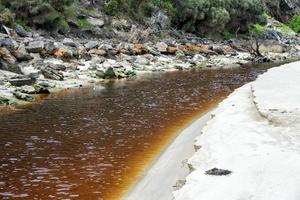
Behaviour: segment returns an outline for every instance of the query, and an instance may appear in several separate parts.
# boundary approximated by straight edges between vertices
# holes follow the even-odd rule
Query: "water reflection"
[[[56,94],[51,94],[44,103],[31,106],[20,112],[0,116],[0,195],[2,199],[92,199],[117,199],[118,195],[130,184],[144,164],[150,160],[156,152],[166,144],[178,129],[183,127],[191,118],[219,99],[227,95],[234,89],[250,81],[254,80],[257,75],[263,72],[264,68],[247,68],[236,70],[211,70],[187,72],[177,72],[149,75],[143,79],[115,82],[111,81],[105,84],[89,88],[66,91]]]

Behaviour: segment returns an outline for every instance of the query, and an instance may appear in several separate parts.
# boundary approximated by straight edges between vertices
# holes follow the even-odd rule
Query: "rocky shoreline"
[[[99,39],[95,38],[85,39],[68,36],[54,38],[37,32],[28,32],[19,25],[14,30],[3,26],[0,36],[0,105],[17,105],[23,102],[31,102],[35,100],[34,94],[49,93],[54,89],[73,88],[107,79],[119,79],[133,77],[144,72],[154,72],[178,70],[185,70],[211,68],[224,68],[239,67],[249,63],[266,62],[280,62],[300,58],[300,39],[297,35],[287,36],[278,35],[271,32],[266,39],[259,41],[259,47],[256,39],[249,38],[243,39],[235,39],[216,41],[196,37],[187,33],[174,36],[170,31],[162,37],[143,42],[131,38],[129,43],[123,39]],[[128,31],[126,35],[145,36],[149,30],[139,30],[135,29]],[[261,56],[255,55],[255,49],[259,49]]]

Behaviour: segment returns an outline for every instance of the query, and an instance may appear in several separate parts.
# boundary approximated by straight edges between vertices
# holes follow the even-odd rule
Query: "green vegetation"
[[[159,10],[164,12],[171,19],[173,27],[182,30],[199,34],[206,35],[211,33],[223,35],[230,38],[233,35],[247,33],[251,24],[264,24],[268,16],[264,11],[263,6],[260,0],[142,0],[83,0],[28,0],[24,1],[16,0],[0,0],[0,23],[5,24],[12,24],[17,21],[28,27],[33,27],[59,31],[60,30],[69,30],[71,25],[82,29],[91,27],[86,18],[88,15],[100,15],[96,8],[104,10],[107,15],[116,16],[124,15],[130,17],[135,20],[144,23],[145,19],[156,14]],[[86,7],[87,1],[90,6]],[[256,29],[262,28],[257,25]]]
[[[290,25],[290,26],[295,32],[300,33],[300,15],[295,15],[292,19]]]
[[[142,1],[136,0],[107,0],[105,6],[106,13],[110,15],[116,15],[120,13],[126,13],[132,16],[136,19],[139,19],[150,16],[158,9],[165,11],[171,18],[174,26],[175,26],[186,31],[203,34],[208,33],[212,30],[221,34],[226,29],[230,32],[238,32],[243,33],[248,31],[249,24],[258,23],[266,23],[266,17],[264,13],[263,6],[259,0],[176,0],[146,0]]]
[[[60,31],[58,30],[67,31],[70,27],[69,22],[75,22],[81,27],[86,27],[88,23],[84,22],[83,24],[84,17],[82,15],[89,12],[80,4],[79,0],[28,0],[24,1],[16,0],[0,0],[0,23],[9,25],[11,26],[16,22],[28,29],[28,27],[32,27],[41,28],[53,31]]]
[[[254,33],[259,35],[265,33],[267,29],[266,28],[266,27],[259,24],[255,24],[253,25],[252,26],[251,31],[254,32]]]
[[[281,33],[286,34],[294,32],[294,30],[292,29],[290,29],[292,28],[285,24],[280,25],[282,26],[277,27],[278,29]]]

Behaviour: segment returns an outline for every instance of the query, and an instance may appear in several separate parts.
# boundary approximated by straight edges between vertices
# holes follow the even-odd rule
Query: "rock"
[[[176,47],[168,47],[167,50],[168,53],[171,54],[176,54],[176,53],[178,50],[178,48]]]
[[[104,79],[111,79],[116,78],[116,75],[114,69],[112,67],[108,67],[106,71],[105,72],[99,71],[97,72],[97,76]]]
[[[105,56],[106,55],[106,51],[103,49],[92,49],[88,52],[91,54],[93,54],[101,56]]]
[[[26,86],[22,86],[22,87],[17,89],[19,92],[27,94],[48,94],[50,93],[48,89],[46,87],[39,85],[35,85],[31,86],[25,85]]]
[[[261,53],[271,53],[269,52],[276,53],[283,53],[287,51],[287,48],[283,45],[278,42],[277,42],[273,40],[265,40],[259,47],[260,54]],[[255,49],[255,44],[253,45],[254,47]]]
[[[129,54],[130,54],[131,49],[135,48],[133,47],[135,46],[129,43],[122,42],[117,46],[116,50],[117,48],[118,53]]]
[[[66,71],[67,67],[66,69],[66,65],[62,64],[59,64],[49,63],[49,67],[50,66],[54,69],[60,71]]]
[[[24,54],[17,50],[18,51],[11,51],[11,53],[17,60],[17,61],[21,62],[28,61],[32,60],[33,58],[32,56],[26,53]]]
[[[18,48],[18,43],[14,40],[10,38],[5,38],[4,40],[3,38],[0,42],[0,46],[3,47],[5,47],[10,49],[14,49]]]
[[[136,58],[135,63],[142,65],[149,65],[150,63],[150,62],[147,58],[143,57],[139,57],[141,56],[137,57],[137,60]]]
[[[32,42],[31,42],[26,46],[26,50],[30,53],[40,53],[44,50],[45,44],[43,41],[34,41]]]
[[[180,50],[178,50],[177,52],[176,50],[175,56],[176,54],[175,58],[178,60],[184,60],[186,57],[184,52]]]
[[[34,97],[31,95],[23,93],[16,91],[18,92],[15,92],[13,93],[16,98],[22,100],[26,101],[30,101],[30,102],[34,101]]]
[[[0,105],[9,105],[10,103],[10,99],[9,98],[4,96],[0,96]]]
[[[35,92],[35,88],[33,86],[27,85],[25,85],[21,87],[16,90],[22,93],[30,94],[34,94]]]
[[[3,70],[4,70],[18,74],[22,74],[22,71],[19,65],[17,64],[13,64],[9,63],[4,60],[0,58],[0,69]]]
[[[70,50],[66,48],[59,48],[55,49],[53,53],[55,57],[65,59],[69,59],[73,58],[73,52]]]
[[[226,170],[215,168],[212,169],[205,172],[206,175],[221,176],[223,176],[228,175],[232,173],[232,171]]]
[[[97,27],[102,28],[105,24],[104,20],[99,18],[89,17],[88,19],[87,17],[87,21],[92,25]]]
[[[29,32],[24,29],[21,25],[17,24],[16,25],[15,30],[17,34],[21,37],[32,37],[32,33]]]
[[[73,47],[77,47],[77,45],[72,39],[68,38],[64,38],[64,40],[62,42],[64,45]]]
[[[106,71],[100,70],[97,71],[96,74],[97,77],[105,79],[113,79],[118,78],[118,79],[131,77],[136,75],[136,73],[135,72],[131,70],[127,70],[123,68],[119,68],[115,69],[112,67],[108,67]]]
[[[141,44],[135,44],[133,48],[131,49],[132,53],[132,54],[136,55],[140,55],[147,54],[149,51],[149,49],[145,46]]]
[[[16,77],[9,79],[9,83],[14,86],[19,87],[26,85],[33,85],[36,81],[36,79],[29,76],[19,76],[17,77]]]
[[[167,53],[168,52],[167,47],[168,49],[168,45],[166,43],[162,42],[158,43],[155,45],[155,46],[158,51],[162,53]]]
[[[93,49],[98,47],[99,45],[97,41],[90,41],[84,45],[87,49]]]
[[[170,28],[171,23],[171,19],[166,14],[160,10],[158,12],[154,13],[154,15],[149,19],[148,24],[150,26],[153,28],[158,29],[156,30],[166,29]]]
[[[11,64],[15,64],[16,60],[16,59],[15,57],[11,55],[10,51],[5,48],[0,48],[0,58],[1,58],[7,62]]]
[[[53,66],[49,65],[47,65],[41,69],[41,71],[45,78],[51,79],[53,80],[57,80],[61,81],[64,80],[64,77],[62,73],[57,70],[58,69],[53,68]]]
[[[128,31],[130,30],[132,25],[130,25],[132,24],[127,21],[129,20],[121,19],[114,19],[111,21],[111,25],[114,29],[122,31]]]

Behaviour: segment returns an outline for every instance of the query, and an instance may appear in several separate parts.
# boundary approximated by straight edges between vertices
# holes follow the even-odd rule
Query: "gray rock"
[[[84,45],[87,49],[91,49],[96,48],[100,45],[99,44],[97,41],[90,41]]]
[[[23,86],[17,89],[17,91],[22,92],[20,93],[31,94],[48,94],[50,93],[48,89],[47,88],[40,85],[36,85],[30,86],[27,85]]]
[[[35,88],[33,86],[25,85],[21,87],[16,90],[22,93],[30,94],[34,94],[35,92]]]
[[[16,23],[16,27],[15,30],[17,34],[21,37],[32,37],[32,33],[29,32],[24,29],[21,25],[17,24]]]
[[[44,41],[32,41],[34,42],[30,42],[26,47],[26,50],[30,53],[38,53],[42,52],[45,46],[45,45]]]
[[[135,63],[142,65],[146,65],[150,64],[150,62],[147,58],[143,57],[138,57],[135,61]]]
[[[41,71],[45,78],[51,79],[53,80],[57,80],[61,81],[64,80],[64,77],[62,73],[58,70],[54,68],[50,65],[48,65],[44,67],[41,70]]]
[[[153,27],[152,28],[160,30],[161,29],[167,29],[169,28],[171,24],[171,20],[164,12],[160,11],[159,11],[153,15],[148,22],[149,26]]]
[[[228,175],[232,173],[232,171],[222,169],[214,168],[205,172],[206,175],[221,176],[223,176]]]
[[[97,77],[105,79],[113,79],[118,78],[118,79],[131,77],[136,75],[136,73],[135,72],[131,70],[127,70],[123,68],[118,68],[108,67],[106,71],[100,70],[97,71],[96,74]]]
[[[18,51],[11,51],[11,53],[17,60],[17,61],[21,62],[33,60],[33,57],[30,55],[26,53],[24,54]]]
[[[9,79],[9,83],[14,86],[19,87],[26,85],[33,85],[36,81],[36,79],[29,76],[19,76],[17,77],[16,77]]]
[[[22,74],[22,71],[19,65],[17,64],[12,64],[7,62],[0,58],[0,69],[3,70],[19,74]]]
[[[0,96],[0,105],[9,105],[10,103],[10,99],[9,98],[4,96]]]
[[[34,97],[31,95],[22,93],[17,91],[18,92],[15,92],[13,93],[16,98],[22,100],[26,101],[30,101],[30,102],[34,101]]]
[[[62,42],[64,45],[72,47],[77,47],[77,45],[72,39],[68,38],[64,38],[64,40]]]
[[[90,17],[86,20],[92,25],[97,27],[101,27],[100,28],[104,26],[105,24],[104,20],[99,18]]]
[[[2,47],[11,48],[9,49],[14,49],[18,48],[18,44],[15,40],[8,38],[6,38],[0,41],[0,46]]]

